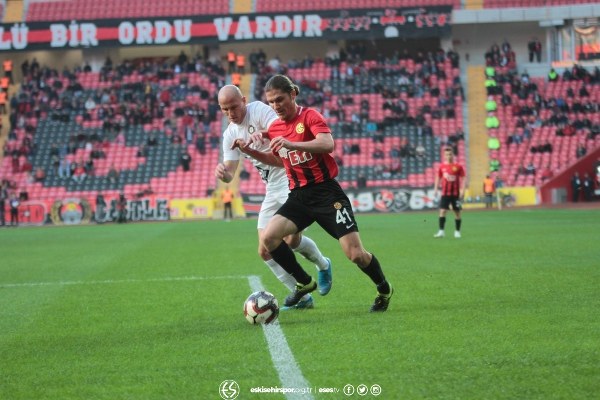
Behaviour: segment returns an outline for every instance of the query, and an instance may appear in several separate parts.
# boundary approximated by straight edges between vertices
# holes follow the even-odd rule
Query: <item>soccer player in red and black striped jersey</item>
[[[441,182],[441,197],[439,205],[440,210],[439,215],[439,230],[433,237],[442,239],[445,235],[444,231],[446,220],[446,213],[452,206],[455,216],[455,229],[454,238],[461,238],[461,206],[460,202],[463,198],[466,186],[466,175],[463,167],[459,163],[455,162],[454,155],[452,148],[446,147],[443,152],[444,162],[440,164],[435,180],[434,187],[434,198],[437,198],[439,188]]]
[[[335,147],[331,131],[322,115],[314,109],[300,106],[295,102],[300,90],[287,76],[275,75],[266,83],[265,92],[267,101],[279,117],[267,130],[274,164],[284,165],[289,181],[290,193],[286,202],[271,219],[262,236],[262,244],[271,254],[274,260],[297,280],[296,290],[285,299],[285,305],[289,307],[297,303],[302,296],[315,290],[317,286],[316,281],[301,267],[290,248],[283,239],[287,235],[300,232],[316,221],[330,235],[338,240],[346,256],[359,267],[373,281],[377,288],[377,296],[369,311],[375,312],[386,311],[393,293],[393,289],[384,276],[378,259],[363,247],[350,201],[335,178],[338,174],[338,167],[331,153]]]

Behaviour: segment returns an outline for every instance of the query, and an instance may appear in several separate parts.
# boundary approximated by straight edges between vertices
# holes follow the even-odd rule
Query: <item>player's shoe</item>
[[[455,231],[454,233],[454,237],[457,238],[461,238],[461,234],[460,231]]]
[[[311,278],[311,280],[308,284],[304,285],[297,283],[294,292],[286,297],[284,302],[284,306],[289,307],[293,306],[299,303],[302,298],[305,295],[317,289],[317,282]]]
[[[433,237],[436,238],[444,238],[445,236],[445,232],[441,230],[439,231],[435,234],[434,235]]]
[[[389,294],[385,294],[379,293],[378,294],[373,304],[370,309],[370,312],[382,312],[386,311],[389,305],[390,300],[394,292],[393,288],[390,285],[390,292]]]
[[[319,270],[318,275],[318,280],[319,294],[323,296],[328,294],[331,289],[332,283],[332,264],[330,259],[326,257],[328,264],[328,268],[325,270]]]
[[[313,298],[310,294],[307,299],[301,300],[295,305],[293,306],[284,306],[279,309],[283,311],[290,310],[299,310],[310,309],[314,308],[314,302]]]

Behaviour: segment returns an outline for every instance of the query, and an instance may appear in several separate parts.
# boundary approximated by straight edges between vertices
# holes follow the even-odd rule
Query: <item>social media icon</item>
[[[382,390],[381,389],[380,385],[375,384],[371,386],[370,390],[372,395],[376,396],[380,395]]]
[[[356,391],[360,396],[365,396],[369,391],[368,387],[364,384],[361,384],[357,386]]]
[[[354,394],[355,390],[354,386],[350,384],[346,384],[343,389],[344,394],[348,396],[350,396]]]

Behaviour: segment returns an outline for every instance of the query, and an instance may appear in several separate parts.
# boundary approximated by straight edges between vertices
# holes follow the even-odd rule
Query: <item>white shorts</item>
[[[258,217],[258,222],[257,229],[265,229],[270,219],[274,216],[276,212],[287,200],[289,192],[289,188],[284,188],[283,190],[269,191],[268,190],[266,194],[261,206]]]

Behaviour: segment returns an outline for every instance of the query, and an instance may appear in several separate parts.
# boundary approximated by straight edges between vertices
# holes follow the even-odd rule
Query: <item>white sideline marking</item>
[[[130,283],[164,282],[175,281],[193,281],[210,280],[233,279],[246,279],[250,276],[240,275],[238,276],[217,276],[213,277],[197,276],[171,277],[144,279],[103,280],[79,281],[67,281],[45,282],[5,283],[7,284],[0,284],[0,288],[36,287],[43,286],[58,286],[81,285],[117,284]]]
[[[279,322],[275,320],[274,324],[262,325],[264,335],[267,341],[272,360],[275,368],[278,374],[283,388],[290,388],[305,389],[309,388],[309,383],[304,377],[290,349],[284,334],[280,327]],[[257,291],[264,290],[260,276],[247,276],[252,292]],[[310,400],[315,399],[311,393],[285,393],[286,399],[303,399]]]

